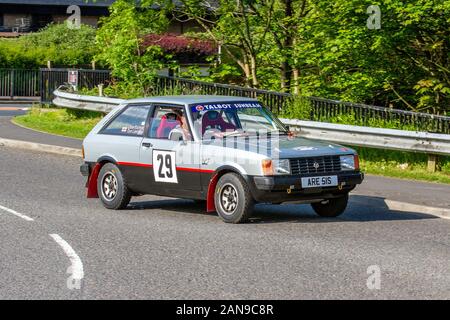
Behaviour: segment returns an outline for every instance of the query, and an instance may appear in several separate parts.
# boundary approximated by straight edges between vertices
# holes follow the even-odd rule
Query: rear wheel
[[[129,203],[131,199],[132,194],[126,185],[125,181],[121,172],[117,166],[111,163],[107,163],[101,168],[98,179],[97,184],[98,194],[103,204],[106,208],[111,209],[118,210],[126,208]]]
[[[346,194],[337,198],[328,199],[315,203],[310,204],[314,210],[319,216],[326,217],[336,217],[342,214],[345,210],[347,206],[348,202],[348,194]]]
[[[227,173],[220,178],[217,184],[214,198],[216,210],[224,222],[231,223],[242,223],[248,221],[253,211],[254,201],[250,193],[248,186],[242,177],[235,173]]]

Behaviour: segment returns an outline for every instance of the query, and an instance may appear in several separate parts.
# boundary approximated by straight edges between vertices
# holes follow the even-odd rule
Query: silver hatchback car
[[[278,204],[286,202],[310,203],[317,214],[326,217],[335,217],[343,213],[347,205],[349,192],[365,178],[359,168],[358,156],[354,150],[335,144],[298,137],[289,132],[281,122],[257,100],[249,98],[221,96],[165,96],[131,100],[115,109],[97,124],[83,142],[84,163],[79,170],[87,177],[88,198],[100,198],[107,209],[125,209],[133,196],[147,194],[192,199],[205,203],[207,212],[217,212],[225,222],[238,223],[247,221],[251,216],[254,204],[260,202]]]

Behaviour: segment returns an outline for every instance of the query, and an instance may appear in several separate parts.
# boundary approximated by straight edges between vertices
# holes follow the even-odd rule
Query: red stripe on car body
[[[179,171],[195,172],[200,173],[214,173],[214,170],[207,169],[203,169],[184,167],[176,167],[176,170]],[[120,165],[129,166],[144,167],[148,167],[150,168],[154,166],[152,164],[148,164],[129,162],[119,162],[116,164]]]
[[[128,166],[145,167],[153,167],[153,165],[151,164],[136,163],[132,162],[119,162],[116,164],[121,165]]]
[[[202,173],[214,173],[214,170],[204,169],[193,168],[183,167],[176,167],[176,170],[179,171],[195,172]]]

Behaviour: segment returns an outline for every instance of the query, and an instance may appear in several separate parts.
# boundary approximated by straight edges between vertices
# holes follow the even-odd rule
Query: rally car
[[[343,213],[347,205],[349,192],[365,178],[359,168],[358,156],[354,150],[335,144],[295,136],[268,110],[257,99],[225,96],[185,96],[158,97],[130,100],[116,108],[97,124],[83,142],[84,163],[81,167],[81,173],[87,177],[87,198],[100,198],[106,209],[125,209],[132,197],[147,194],[190,199],[205,203],[207,212],[216,212],[225,222],[238,223],[247,221],[251,216],[255,203],[269,203],[278,204],[287,202],[310,203],[317,214],[326,217],[335,217]]]

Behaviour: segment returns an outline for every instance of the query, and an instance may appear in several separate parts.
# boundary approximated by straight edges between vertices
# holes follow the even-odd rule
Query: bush
[[[71,29],[65,24],[51,24],[38,32],[22,36],[16,39],[0,39],[0,68],[14,68],[35,69],[46,65],[47,61],[52,61],[54,65],[60,65],[74,67],[90,64],[96,52],[95,41],[95,36],[96,32],[94,28],[86,25],[81,25],[81,29]]]
[[[27,50],[24,42],[20,39],[0,39],[0,68],[9,68],[32,69],[37,69],[41,65],[40,61],[44,59],[44,56],[46,56],[47,50],[43,50],[42,48],[35,48],[35,50]]]
[[[98,118],[102,116],[102,113],[94,111],[84,110],[71,109],[67,109],[66,112],[68,116],[68,119],[91,119]]]
[[[217,48],[212,41],[205,40],[201,40],[184,36],[169,34],[148,34],[143,38],[142,47],[158,46],[166,53],[173,55],[174,59],[181,63],[196,62],[206,62],[207,57],[217,53]]]
[[[278,116],[294,119],[306,120],[310,120],[311,116],[312,106],[311,102],[308,98],[301,96],[293,96],[290,100],[284,107]]]

